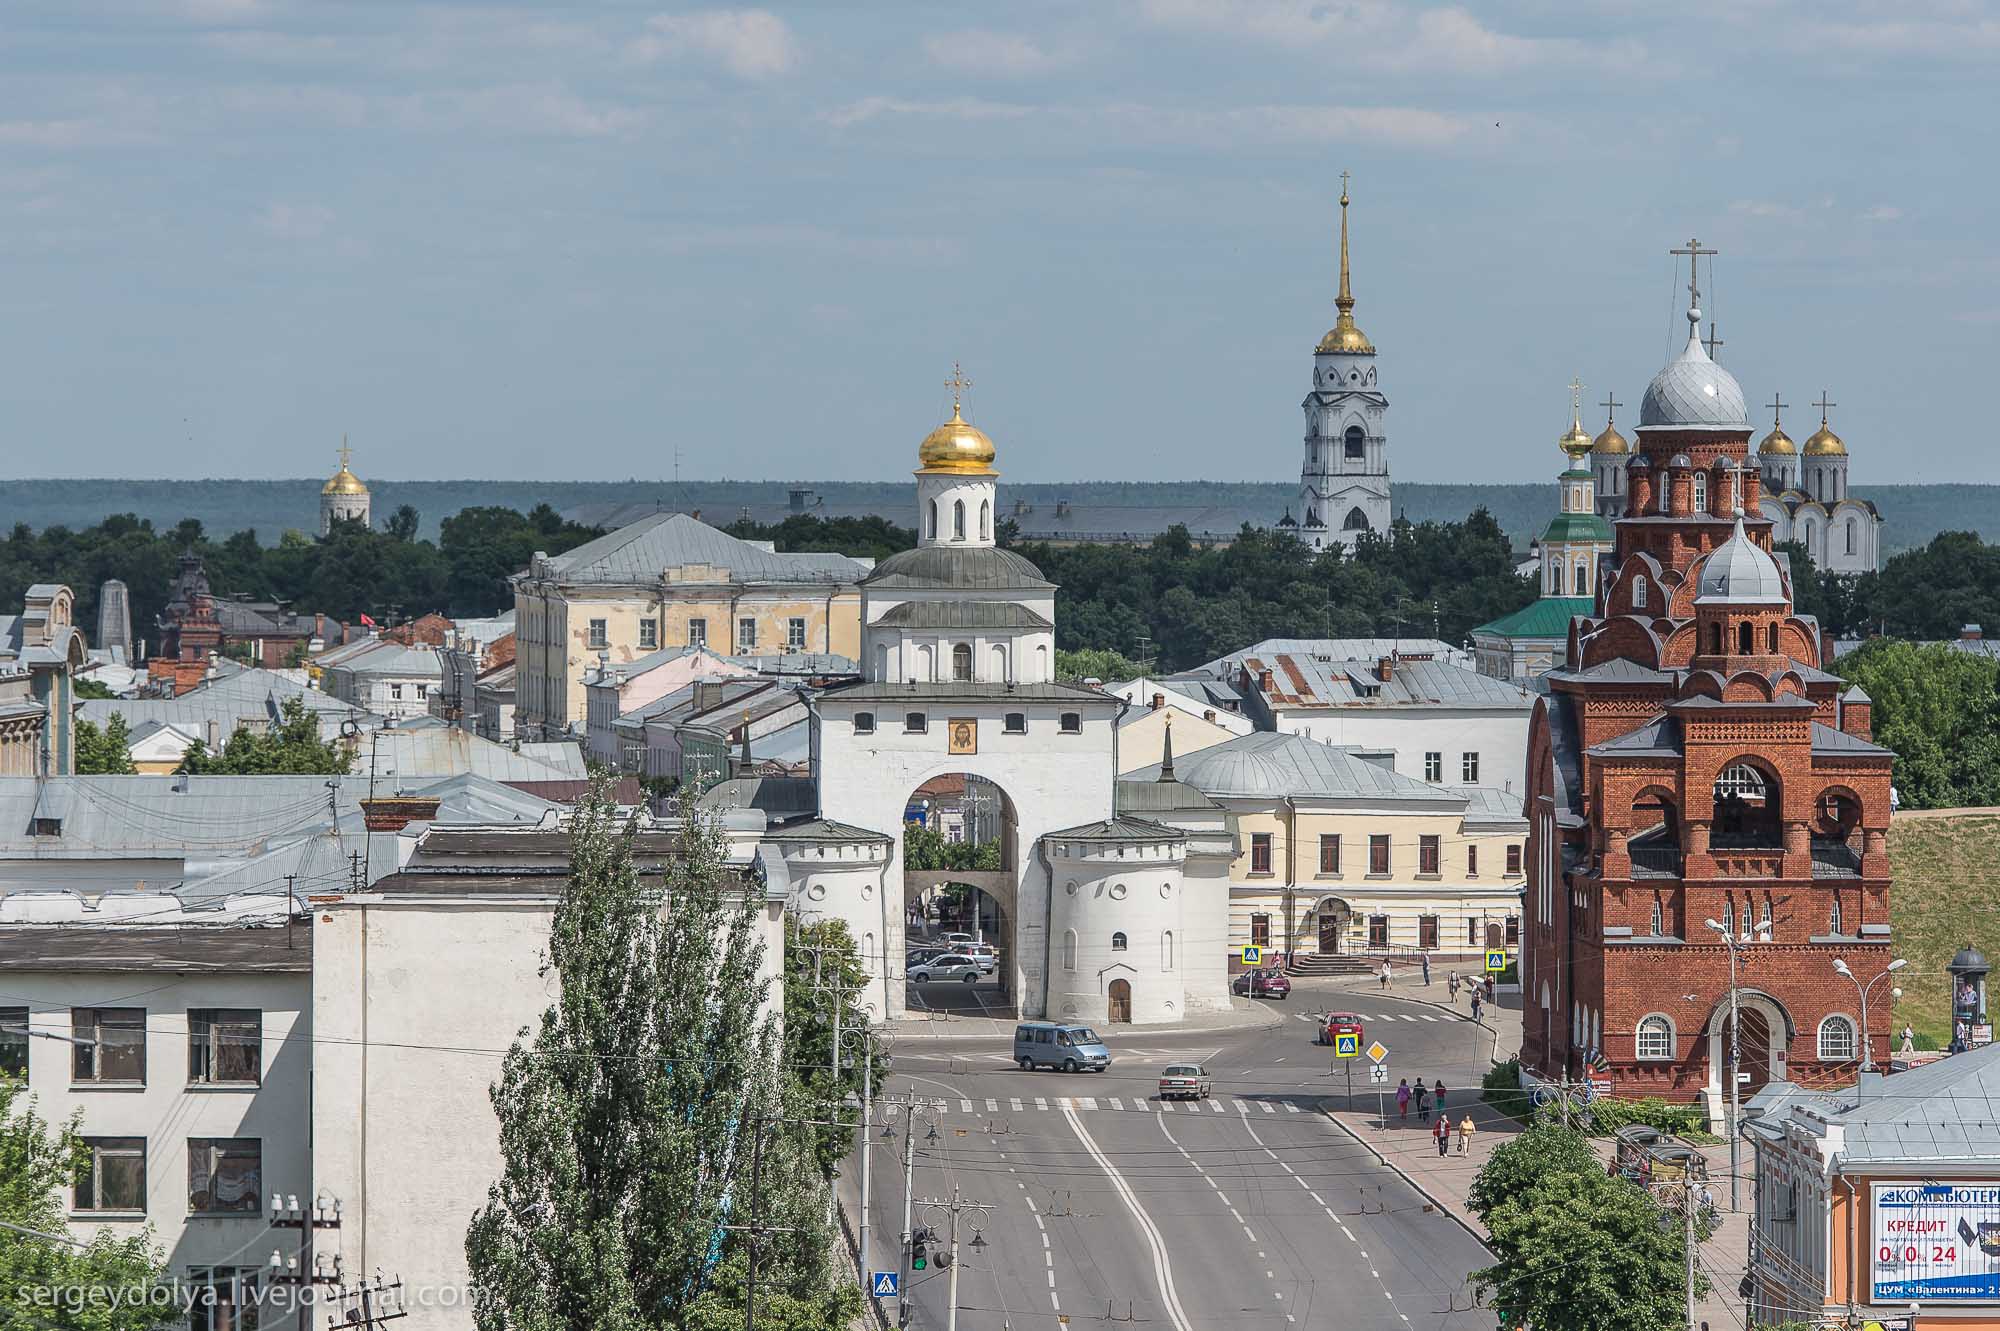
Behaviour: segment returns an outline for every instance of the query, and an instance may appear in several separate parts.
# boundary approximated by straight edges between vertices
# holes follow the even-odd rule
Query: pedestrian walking
[[[1420,1077],[1413,1091],[1419,1114],[1420,1122],[1429,1122],[1429,1088]]]
[[[1446,1103],[1446,1086],[1439,1078],[1435,1083],[1434,1092],[1435,1103],[1441,1113]]]
[[[1458,1126],[1458,1154],[1464,1156],[1468,1154],[1470,1142],[1477,1128],[1469,1109],[1461,1119]]]
[[[1480,1022],[1482,1005],[1479,993],[1475,990],[1470,998],[1471,1019],[1476,1023]]]
[[[1392,967],[1390,961],[1385,959],[1382,964],[1379,974],[1380,987],[1385,990],[1389,987],[1392,976]]]
[[[1489,974],[1485,979],[1486,1000],[1489,1004],[1493,1002],[1497,996],[1497,982],[1494,976]]]
[[[1452,1127],[1447,1116],[1440,1114],[1433,1132],[1438,1155],[1441,1159],[1446,1156],[1450,1144]]]
[[[1407,1078],[1402,1078],[1396,1093],[1396,1099],[1399,1109],[1399,1119],[1406,1119],[1412,1092]]]
[[[1448,974],[1448,988],[1450,1001],[1455,1005],[1457,995],[1459,988],[1459,978],[1454,971]]]
[[[1426,988],[1431,984],[1431,967],[1428,953],[1423,953],[1420,958],[1422,966],[1423,983]]]
[[[1914,1035],[1912,1027],[1907,1022],[1902,1032],[1900,1054],[1906,1058],[1914,1052]]]

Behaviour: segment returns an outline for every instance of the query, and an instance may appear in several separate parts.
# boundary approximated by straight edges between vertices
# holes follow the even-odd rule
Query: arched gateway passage
[[[911,1012],[950,1010],[1013,1018],[1018,1012],[1016,920],[1019,853],[1017,820],[1013,802],[999,785],[975,774],[951,773],[925,780],[906,800],[901,831],[906,951],[906,1004]],[[944,959],[969,955],[980,966],[971,976]]]

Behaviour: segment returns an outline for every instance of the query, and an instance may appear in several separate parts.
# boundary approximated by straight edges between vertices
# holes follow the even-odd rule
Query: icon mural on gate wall
[[[972,755],[977,753],[977,722],[973,719],[954,719],[947,722],[949,753],[956,755]]]

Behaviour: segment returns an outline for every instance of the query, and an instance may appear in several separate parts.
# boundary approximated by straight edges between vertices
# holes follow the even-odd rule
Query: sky
[[[1122,0],[777,4],[748,8],[312,0],[11,0],[0,42],[0,410],[5,476],[303,476],[329,473],[344,433],[364,477],[882,479],[908,473],[920,437],[949,412],[953,362],[972,380],[966,414],[995,438],[1003,480],[1295,479],[1313,344],[1332,322],[1340,172],[1351,171],[1355,318],[1378,347],[1393,479],[1526,482],[1554,476],[1574,376],[1590,405],[1615,392],[1629,427],[1647,380],[1684,338],[1685,273],[1666,253],[1692,236],[1719,250],[1702,298],[1752,404],[1782,393],[1794,438],[1814,429],[1822,390],[1852,454],[1853,484],[2000,480],[1985,381],[2000,350],[2000,185],[1993,174],[2000,11],[1972,0],[1404,3],[1399,0]]]

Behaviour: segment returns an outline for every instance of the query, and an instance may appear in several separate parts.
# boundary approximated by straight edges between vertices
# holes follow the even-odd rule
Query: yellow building
[[[1517,942],[1526,830],[1517,795],[1488,787],[1432,785],[1395,773],[1392,754],[1331,745],[1300,735],[1264,732],[1230,738],[1190,753],[1181,753],[1181,723],[1174,725],[1175,777],[1225,809],[1235,854],[1229,868],[1230,954],[1252,943],[1298,957],[1410,955],[1417,951],[1457,957]],[[1158,765],[1131,774],[1136,781],[1158,775]]]
[[[836,554],[777,554],[765,544],[740,540],[685,514],[660,513],[557,556],[536,553],[529,569],[516,577],[516,734],[529,739],[549,739],[585,722],[587,700],[582,678],[604,661],[616,665],[667,647],[700,644],[719,654],[739,657],[828,654],[854,661],[860,651],[860,581],[870,563]]]

